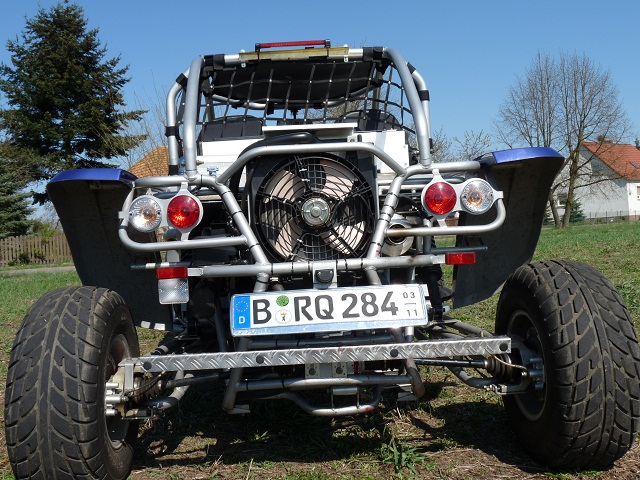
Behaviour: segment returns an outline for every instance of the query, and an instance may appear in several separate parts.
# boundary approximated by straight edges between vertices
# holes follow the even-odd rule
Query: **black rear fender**
[[[488,178],[492,178],[497,189],[503,191],[506,210],[506,220],[499,229],[478,235],[457,237],[457,246],[483,244],[489,248],[477,254],[477,263],[473,265],[459,265],[454,268],[454,308],[472,304],[492,296],[518,267],[530,261],[536,248],[542,225],[552,182],[562,166],[564,157],[551,148],[536,147],[501,151],[488,154],[478,159],[482,164]],[[494,219],[497,212],[493,209],[481,216],[461,213],[459,225],[467,226],[487,224]]]
[[[168,329],[171,325],[169,308],[158,303],[157,282],[154,270],[132,270],[130,265],[158,261],[157,254],[135,252],[125,249],[118,236],[119,226],[118,213],[136,177],[128,172],[117,169],[87,169],[62,172],[52,179],[47,187],[47,191],[56,209],[72,253],[74,264],[83,285],[104,287],[114,290],[124,298],[132,313],[136,325],[151,328]],[[155,242],[154,236],[132,231],[129,235],[139,242]]]

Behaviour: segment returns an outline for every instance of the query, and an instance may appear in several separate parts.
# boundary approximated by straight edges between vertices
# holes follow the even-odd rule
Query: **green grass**
[[[428,380],[426,397],[419,402],[399,405],[389,398],[382,409],[371,415],[350,420],[309,417],[287,402],[258,402],[249,416],[230,416],[220,410],[220,390],[208,386],[191,390],[179,406],[145,426],[137,450],[132,479],[258,478],[304,480],[387,478],[464,478],[475,479],[496,477],[577,479],[591,477],[606,479],[634,478],[639,459],[638,448],[620,461],[613,471],[569,473],[547,472],[533,464],[517,447],[509,430],[498,398],[492,394],[462,386],[446,369],[428,368],[422,372]],[[602,271],[619,290],[636,323],[640,328],[640,260],[637,256],[640,222],[573,226],[565,230],[544,229],[533,260],[561,258],[587,262]],[[4,384],[9,354],[14,335],[25,313],[37,298],[48,290],[80,283],[75,272],[38,273],[9,276],[0,270],[0,328],[5,332],[0,342],[0,382]],[[492,330],[496,301],[495,297],[453,313],[456,317]],[[13,479],[4,450],[4,439],[0,434],[0,479]],[[141,331],[141,340],[151,345],[157,336]]]
[[[618,223],[571,226],[564,230],[544,229],[534,256],[534,260],[541,260],[555,258],[562,258],[585,262],[600,270],[613,284],[620,292],[638,327],[640,319],[640,258],[638,258],[638,247],[640,239],[640,222],[622,222]]]
[[[62,287],[80,284],[77,274],[73,272],[40,273],[16,275],[3,275],[0,271],[0,327],[4,333],[0,340],[0,348],[3,353],[2,361],[0,365],[0,372],[3,381],[6,374],[8,356],[13,342],[13,338],[25,314],[30,307],[41,295],[50,290]]]
[[[54,263],[39,264],[35,263],[12,265],[5,264],[0,266],[0,274],[7,271],[20,270],[33,270],[45,268],[51,268],[69,266],[73,266],[73,262],[52,262]]]
[[[637,329],[640,329],[640,258],[638,258],[638,245],[640,241],[640,222],[621,222],[617,223],[573,225],[565,229],[543,228],[533,260],[540,261],[555,259],[565,259],[585,262],[600,270],[613,284],[620,293],[630,312]],[[493,331],[493,322],[497,300],[497,294],[491,298],[471,306],[456,310],[453,315],[459,319]]]

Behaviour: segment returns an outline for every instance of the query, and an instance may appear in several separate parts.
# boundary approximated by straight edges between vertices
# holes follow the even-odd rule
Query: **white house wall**
[[[629,207],[627,182],[621,179],[607,181],[606,189],[594,189],[587,187],[577,190],[576,195],[581,204],[581,209],[585,216],[590,217],[598,217],[624,215],[628,214]]]
[[[604,181],[593,186],[587,186],[577,189],[575,192],[576,197],[581,204],[581,210],[586,217],[624,216],[629,215],[640,214],[640,200],[637,199],[637,186],[640,182],[628,182],[621,178],[617,178]],[[609,167],[595,156],[587,167],[599,171],[607,171],[613,173]],[[585,153],[582,153],[584,159]]]
[[[630,213],[637,212],[635,215],[640,215],[640,182],[628,182],[627,185],[627,190],[629,201],[629,208],[632,212]]]

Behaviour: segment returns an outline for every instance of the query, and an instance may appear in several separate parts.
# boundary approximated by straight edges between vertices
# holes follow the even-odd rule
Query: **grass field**
[[[248,416],[228,416],[220,410],[220,391],[212,387],[193,388],[178,407],[142,426],[132,479],[276,479],[300,480],[398,478],[480,479],[489,478],[578,480],[582,479],[637,479],[640,475],[640,447],[637,441],[635,448],[609,470],[576,472],[549,472],[532,461],[519,447],[508,427],[500,402],[494,395],[463,386],[446,370],[429,368],[422,371],[428,382],[426,396],[418,403],[398,404],[389,398],[378,411],[367,417],[340,419],[311,418],[287,403],[257,403]],[[608,276],[621,293],[636,323],[640,328],[640,263],[639,254],[640,222],[574,227],[564,230],[544,229],[535,259],[565,258],[590,263]],[[75,273],[40,273],[8,276],[0,269],[0,328],[5,333],[0,342],[0,381],[4,384],[13,336],[29,306],[44,292],[61,286],[79,284]],[[453,313],[456,317],[491,328],[496,301],[496,297]],[[3,427],[0,431],[0,479],[13,478],[6,454]],[[146,331],[141,338],[149,347],[153,338]]]

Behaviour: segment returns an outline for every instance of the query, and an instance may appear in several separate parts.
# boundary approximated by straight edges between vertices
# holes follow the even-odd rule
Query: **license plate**
[[[320,290],[301,290],[282,292],[271,292],[233,295],[231,306],[231,328],[233,336],[300,333],[345,330],[357,330],[418,325],[425,325],[427,321],[427,308],[422,287],[416,284],[387,286],[343,288]]]

